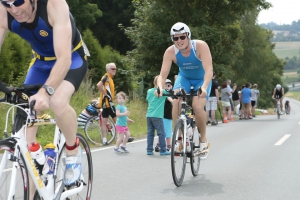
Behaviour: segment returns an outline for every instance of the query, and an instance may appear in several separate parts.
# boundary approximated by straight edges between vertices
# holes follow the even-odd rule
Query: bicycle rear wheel
[[[82,199],[90,200],[92,191],[93,175],[92,154],[91,156],[90,148],[86,140],[83,135],[77,133],[77,137],[79,138],[80,142],[80,146],[82,150],[81,165],[82,163],[82,174],[79,180],[74,185],[70,186],[65,186],[64,191],[69,190],[76,188],[82,183],[83,185],[83,189],[81,192],[67,198],[71,200]],[[60,185],[61,181],[63,181],[65,168],[64,159],[66,156],[65,146],[60,153],[59,156],[57,171],[57,177],[55,185]]]
[[[178,136],[179,137],[183,137],[184,129],[184,121],[181,119],[179,119],[176,124],[173,134],[171,152],[171,161],[172,175],[174,183],[178,188],[182,183],[184,178],[186,165],[187,154],[183,150],[183,144],[184,146],[186,145],[181,143],[183,142],[178,142],[179,140]]]
[[[15,178],[16,184],[14,198],[14,199],[18,200],[22,200],[22,199],[26,200],[29,199],[29,183],[27,167],[25,166],[25,162],[23,157],[21,154],[18,162],[13,162],[7,159],[6,161],[6,165],[4,167],[4,171],[0,172],[1,173],[0,184],[0,200],[4,200],[8,199],[9,191],[11,182],[12,172],[12,168],[17,168],[16,179]],[[9,153],[5,153],[0,155],[1,160],[4,162],[4,160],[2,160],[3,156],[6,157]]]
[[[198,131],[197,127],[195,127],[193,133],[191,145],[192,149],[192,153],[190,157],[191,171],[193,175],[193,176],[197,176],[200,168],[200,156],[199,152],[200,148],[200,135]]]
[[[99,116],[94,116],[90,118],[89,118],[86,123],[84,129],[84,131],[87,137],[93,144],[97,145],[101,145],[102,143],[102,133],[100,125]],[[112,143],[112,142],[115,138],[116,134],[116,129],[113,121],[109,118],[108,119],[106,129],[107,136],[106,136],[108,145],[109,144]]]

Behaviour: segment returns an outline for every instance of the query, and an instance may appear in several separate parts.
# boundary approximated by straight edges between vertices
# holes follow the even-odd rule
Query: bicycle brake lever
[[[30,111],[30,115],[35,117],[36,120],[36,111],[34,109],[34,105],[35,107],[36,100],[32,100],[30,103],[29,107]]]

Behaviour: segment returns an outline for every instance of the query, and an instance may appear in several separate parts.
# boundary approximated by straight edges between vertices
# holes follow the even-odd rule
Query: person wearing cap
[[[161,91],[160,96],[164,87],[163,87],[171,68],[173,62],[179,67],[179,72],[174,84],[173,89],[176,93],[182,87],[188,94],[192,85],[195,91],[199,91],[200,87],[202,92],[200,93],[192,99],[192,106],[195,113],[196,124],[201,136],[200,141],[200,149],[201,153],[199,158],[203,160],[207,158],[209,151],[209,146],[206,135],[206,114],[204,110],[204,107],[209,96],[211,88],[213,72],[212,58],[208,44],[202,40],[192,40],[190,28],[185,24],[181,22],[177,22],[171,27],[170,34],[171,40],[173,44],[167,48],[164,54],[162,65],[158,81],[158,86]],[[181,99],[174,99],[172,114],[174,125],[178,118],[179,112],[179,108]]]
[[[171,139],[173,130],[172,129],[172,105],[173,99],[170,97],[169,97],[165,100],[164,109],[164,115],[163,119],[166,142],[166,145],[167,151],[170,151],[171,147]],[[172,90],[173,86],[172,87],[172,82],[170,79],[166,79],[165,86],[165,90],[168,91]],[[159,152],[160,150],[159,145],[160,147],[159,142],[158,142],[155,148],[155,152]]]

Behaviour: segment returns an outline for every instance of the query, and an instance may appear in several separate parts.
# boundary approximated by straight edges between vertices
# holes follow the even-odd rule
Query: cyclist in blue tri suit
[[[283,87],[279,84],[277,84],[273,91],[273,93],[272,97],[274,100],[275,112],[277,112],[277,102],[279,98],[280,102],[280,110],[281,108],[280,113],[282,116],[283,112],[283,105],[282,101],[284,97],[284,88],[281,88]]]
[[[208,155],[208,146],[206,135],[206,114],[203,107],[206,105],[206,99],[208,99],[211,88],[211,82],[213,74],[212,57],[207,43],[201,40],[191,40],[191,32],[188,26],[183,23],[179,22],[174,24],[170,31],[171,39],[173,43],[164,53],[161,71],[158,80],[158,85],[161,90],[160,94],[162,94],[162,90],[164,87],[165,81],[169,73],[173,61],[179,68],[179,73],[175,81],[173,89],[175,91],[182,87],[188,93],[190,93],[190,87],[193,86],[195,91],[201,87],[202,93],[197,96],[199,97],[193,97],[192,107],[195,112],[197,126],[201,136],[200,150],[207,150],[206,152],[200,155],[200,159],[206,159]],[[172,116],[174,126],[178,117],[179,111],[179,100],[174,99],[173,104]]]
[[[88,64],[87,59],[88,51],[81,38],[81,35],[76,26],[66,1],[56,0],[0,0],[0,47],[2,46],[5,35],[8,30],[17,34],[29,43],[32,49],[32,58],[24,84],[40,84],[44,86],[30,97],[30,101],[36,100],[35,110],[39,112],[51,108],[54,113],[56,121],[58,126],[64,134],[66,141],[67,156],[66,161],[66,168],[64,181],[66,185],[72,185],[80,177],[81,171],[81,150],[78,146],[80,141],[76,138],[77,126],[77,119],[75,110],[69,104],[71,97],[78,88],[86,73]],[[29,127],[27,133],[27,140],[28,144],[36,141],[36,127]]]

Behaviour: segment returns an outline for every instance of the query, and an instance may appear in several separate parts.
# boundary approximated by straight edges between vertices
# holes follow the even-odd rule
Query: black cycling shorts
[[[113,106],[109,108],[103,108],[102,115],[103,118],[108,118],[110,116],[113,118],[117,117],[116,116],[116,110],[114,106]]]

